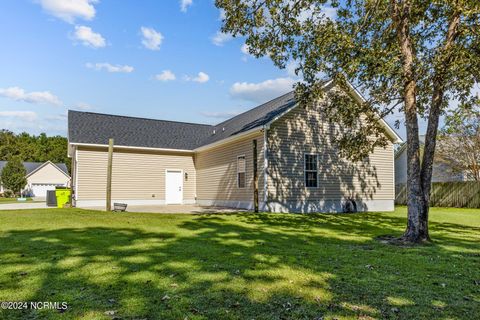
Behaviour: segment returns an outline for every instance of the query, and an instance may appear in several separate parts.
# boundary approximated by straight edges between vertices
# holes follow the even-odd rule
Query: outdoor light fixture
[[[188,174],[186,171],[184,175],[185,177],[185,181],[188,181]]]

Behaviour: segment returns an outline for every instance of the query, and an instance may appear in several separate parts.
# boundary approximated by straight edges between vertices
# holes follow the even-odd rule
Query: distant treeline
[[[19,156],[22,161],[37,162],[44,162],[49,160],[55,163],[65,163],[70,171],[71,166],[71,162],[67,155],[67,147],[68,145],[67,138],[60,136],[54,136],[48,137],[44,132],[37,136],[25,133],[16,134],[7,130],[0,130],[0,160],[7,160],[12,156]]]

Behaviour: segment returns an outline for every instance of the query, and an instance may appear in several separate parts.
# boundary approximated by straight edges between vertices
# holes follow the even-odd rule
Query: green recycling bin
[[[57,201],[57,207],[59,208],[63,208],[65,205],[66,204],[70,203],[71,193],[71,189],[65,188],[56,188],[55,193]]]

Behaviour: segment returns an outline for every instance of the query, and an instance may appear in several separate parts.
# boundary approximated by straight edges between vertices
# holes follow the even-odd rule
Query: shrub
[[[7,198],[11,198],[14,197],[14,193],[10,190],[4,190],[3,197]]]
[[[19,194],[24,187],[26,186],[27,182],[26,175],[26,171],[24,165],[19,157],[11,157],[3,169],[1,173],[1,180],[3,185],[5,189],[10,190],[15,194]]]

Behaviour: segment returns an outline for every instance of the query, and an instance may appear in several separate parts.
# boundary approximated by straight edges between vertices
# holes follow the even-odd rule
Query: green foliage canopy
[[[2,170],[1,175],[1,181],[5,189],[12,190],[15,194],[19,194],[21,190],[25,187],[27,183],[26,174],[26,170],[19,156],[12,156]]]
[[[71,166],[71,162],[67,155],[67,149],[68,145],[67,138],[60,136],[55,136],[49,137],[43,133],[37,136],[26,133],[16,134],[6,130],[0,130],[0,160],[7,160],[14,156],[18,156],[22,161],[43,162],[49,160],[55,163],[65,163],[70,171]]]
[[[439,141],[436,157],[437,161],[445,163],[456,173],[463,173],[466,179],[480,181],[480,100],[477,103],[471,106],[465,106],[461,105],[456,109],[448,112],[445,118],[445,124],[438,137]]]
[[[352,129],[338,136],[338,142],[349,158],[361,158],[378,145],[385,145],[385,138],[376,120],[395,111],[403,111],[404,94],[407,78],[412,78],[416,81],[415,98],[418,117],[428,118],[435,90],[443,92],[440,103],[442,110],[447,107],[449,100],[456,99],[467,104],[472,97],[472,89],[480,75],[480,0],[419,0],[415,1],[385,0],[266,0],[216,0],[216,5],[226,12],[222,31],[237,36],[245,36],[250,53],[258,57],[268,55],[277,67],[283,68],[289,63],[296,63],[296,72],[304,78],[297,86],[297,96],[306,103],[317,100],[322,95],[321,86],[324,78],[337,79],[337,84],[347,87],[342,79],[346,78],[367,97],[367,102],[362,105],[347,101],[344,97],[331,97],[330,107],[336,110],[327,113],[330,120]],[[404,69],[405,58],[398,35],[404,31],[414,54],[411,71],[406,73]],[[447,46],[449,28],[458,17],[458,31]],[[366,116],[367,124],[362,127],[355,123],[360,114]],[[333,20],[328,15],[332,8],[337,12]],[[377,139],[367,139],[373,135]]]

